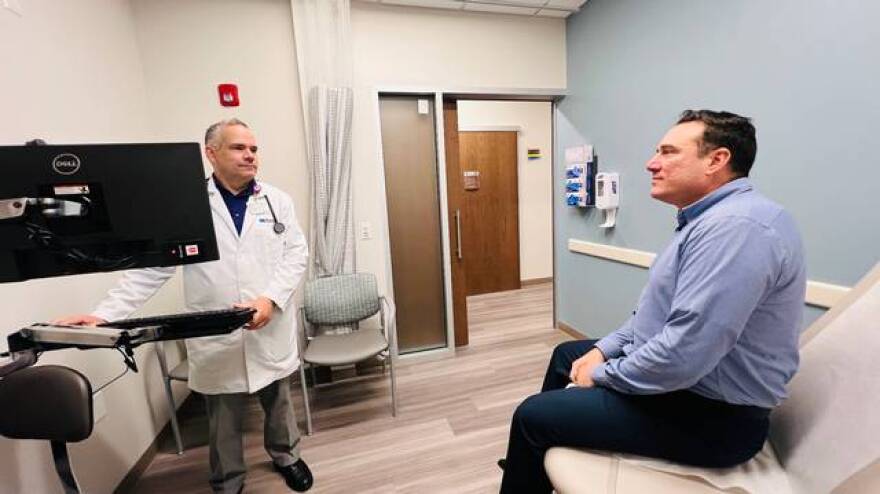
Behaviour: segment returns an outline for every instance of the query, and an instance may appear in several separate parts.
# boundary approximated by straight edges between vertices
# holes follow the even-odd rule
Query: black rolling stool
[[[80,493],[79,489],[71,467],[66,443],[81,441],[89,437],[93,428],[92,388],[88,380],[80,373],[67,367],[48,365],[21,369],[11,373],[0,379],[0,403],[4,404],[0,409],[0,435],[14,439],[33,439],[50,441],[56,470],[66,493]]]

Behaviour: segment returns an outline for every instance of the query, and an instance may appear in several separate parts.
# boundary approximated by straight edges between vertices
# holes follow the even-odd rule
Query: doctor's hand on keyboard
[[[259,297],[253,300],[235,304],[234,307],[241,308],[252,308],[256,310],[250,322],[244,326],[245,328],[251,330],[259,330],[269,323],[273,315],[275,306],[273,301],[266,297]]]
[[[50,324],[63,325],[95,326],[106,323],[106,320],[88,314],[77,314],[63,317],[52,320]]]

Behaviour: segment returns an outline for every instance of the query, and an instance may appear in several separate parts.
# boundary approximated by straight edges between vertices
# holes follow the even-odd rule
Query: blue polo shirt
[[[240,236],[242,230],[248,201],[251,195],[253,195],[256,183],[253,179],[244,190],[237,194],[234,194],[226,189],[217,179],[215,175],[211,175],[229,212],[238,233]]]

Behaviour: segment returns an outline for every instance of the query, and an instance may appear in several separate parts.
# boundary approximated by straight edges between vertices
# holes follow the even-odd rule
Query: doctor
[[[211,124],[205,134],[205,153],[215,172],[207,184],[220,257],[218,261],[183,266],[186,307],[191,312],[232,307],[252,307],[256,312],[245,328],[226,335],[186,339],[189,362],[189,387],[205,396],[209,421],[210,483],[215,492],[236,493],[242,490],[246,471],[242,447],[242,422],[247,396],[256,393],[265,413],[264,445],[276,468],[291,489],[301,492],[308,490],[313,482],[311,471],[300,457],[298,431],[290,397],[290,376],[298,366],[295,310],[290,307],[293,294],[306,268],[307,244],[297,223],[291,198],[280,190],[254,179],[260,165],[254,136],[246,124],[235,118]],[[173,275],[176,267],[129,270],[92,314],[66,317],[57,322],[68,324],[94,324],[126,318],[139,308]]]

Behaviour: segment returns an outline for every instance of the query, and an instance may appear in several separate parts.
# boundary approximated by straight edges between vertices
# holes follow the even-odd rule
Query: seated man
[[[526,399],[513,415],[502,483],[501,492],[541,493],[553,490],[543,468],[544,453],[553,446],[579,447],[641,455],[706,467],[729,467],[748,460],[761,449],[768,433],[770,410],[785,398],[785,385],[796,372],[805,290],[804,258],[799,234],[793,218],[778,205],[757,193],[747,178],[756,153],[755,129],[748,119],[731,113],[687,110],[662,139],[646,168],[652,174],[651,197],[678,207],[678,224],[672,242],[655,260],[635,311],[620,329],[599,340],[575,341],[561,344],[554,350],[540,393]]]

